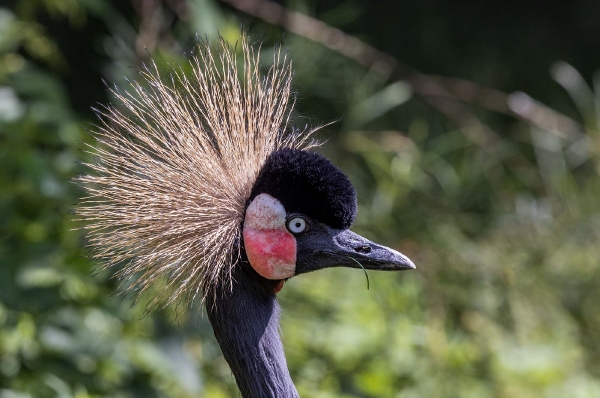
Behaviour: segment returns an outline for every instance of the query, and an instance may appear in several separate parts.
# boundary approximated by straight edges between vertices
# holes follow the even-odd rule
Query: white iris
[[[306,227],[306,220],[300,217],[295,217],[288,221],[288,224],[287,224],[289,231],[296,234],[304,231]]]

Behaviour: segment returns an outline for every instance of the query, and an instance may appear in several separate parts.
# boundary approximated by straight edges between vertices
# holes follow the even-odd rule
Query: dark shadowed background
[[[191,308],[176,318],[165,311],[144,316],[144,307],[113,295],[117,283],[106,274],[91,276],[96,265],[86,260],[80,232],[68,213],[81,193],[68,179],[85,171],[75,162],[88,159],[83,144],[94,142],[86,130],[95,119],[91,107],[110,100],[101,79],[121,86],[150,55],[162,69],[185,61],[184,53],[192,49],[196,32],[214,42],[219,35],[234,43],[244,25],[254,40],[262,40],[265,61],[278,39],[291,48],[298,99],[294,122],[299,127],[335,122],[320,130],[327,142],[321,150],[349,175],[359,193],[359,212],[354,231],[408,254],[419,269],[401,274],[370,273],[370,291],[362,270],[332,269],[291,279],[278,296],[283,307],[282,334],[292,376],[302,397],[573,397],[600,397],[600,73],[600,4],[597,0],[496,2],[466,1],[332,1],[192,0],[4,0],[0,6],[0,397],[225,397],[240,396],[202,310]]]

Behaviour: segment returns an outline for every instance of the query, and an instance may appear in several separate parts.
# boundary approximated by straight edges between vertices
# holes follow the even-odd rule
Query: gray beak
[[[385,271],[394,271],[407,270],[416,268],[412,261],[406,256],[393,249],[377,244],[349,230],[339,230],[330,228],[324,224],[320,224],[310,232],[302,236],[297,236],[297,252],[296,275],[320,269],[334,267],[346,267]]]

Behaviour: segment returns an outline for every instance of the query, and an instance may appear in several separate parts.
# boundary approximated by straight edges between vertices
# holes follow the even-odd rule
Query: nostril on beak
[[[371,251],[371,247],[367,245],[363,245],[361,246],[355,247],[354,250],[358,253],[365,254],[369,254]]]

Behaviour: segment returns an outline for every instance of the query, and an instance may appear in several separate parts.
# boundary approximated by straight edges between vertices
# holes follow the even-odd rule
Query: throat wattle
[[[283,280],[279,280],[276,285],[275,285],[273,289],[273,293],[277,294],[278,293],[282,290],[285,282],[285,280],[281,279]]]

